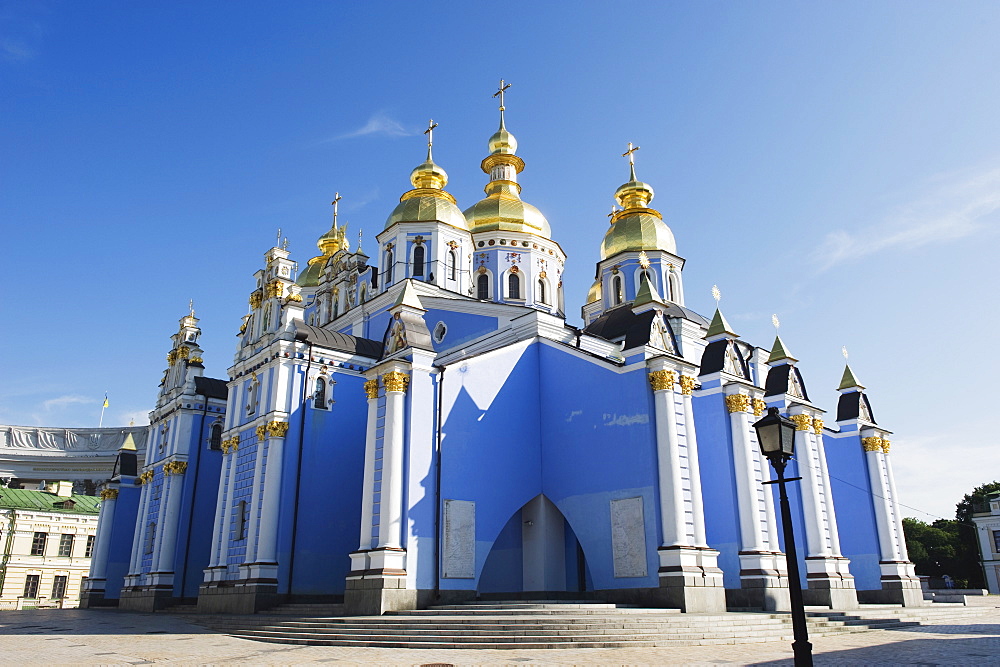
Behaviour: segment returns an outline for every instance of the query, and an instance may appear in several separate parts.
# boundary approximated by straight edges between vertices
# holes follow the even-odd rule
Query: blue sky
[[[894,431],[893,463],[905,504],[949,517],[963,492],[1000,476],[1000,457],[990,416],[998,364],[992,336],[1000,324],[995,302],[1000,182],[1000,5],[988,2],[796,2],[520,3],[0,2],[0,224],[4,237],[0,424],[95,426],[105,390],[111,393],[105,424],[141,423],[152,406],[172,334],[192,297],[201,322],[208,374],[224,378],[255,271],[280,226],[300,263],[315,254],[315,239],[329,227],[331,195],[337,190],[352,238],[361,227],[370,246],[423,155],[422,128],[435,119],[435,158],[452,177],[448,188],[464,208],[480,198],[485,179],[478,166],[497,121],[492,93],[501,77],[511,82],[507,119],[525,162],[523,198],[541,208],[568,257],[565,280],[570,321],[575,324],[594,271],[613,193],[626,178],[625,144],[637,143],[637,173],[658,192],[653,203],[673,229],[685,265],[686,304],[710,316],[712,284],[720,285],[723,311],[745,340],[768,347],[773,339],[771,313],[780,315],[782,337],[798,358],[813,401],[833,411],[845,344],[882,425]]]

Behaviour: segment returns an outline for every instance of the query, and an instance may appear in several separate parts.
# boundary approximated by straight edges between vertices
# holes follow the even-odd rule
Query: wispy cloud
[[[35,57],[36,51],[27,46],[22,42],[8,38],[0,39],[0,55],[4,60],[17,62],[29,60]]]
[[[54,409],[63,408],[69,405],[76,404],[86,404],[96,402],[96,399],[89,398],[77,395],[66,395],[46,400],[42,403],[43,407],[46,411],[50,411]]]
[[[1000,168],[991,168],[973,173],[965,172],[937,178],[929,193],[899,208],[861,231],[836,230],[829,233],[813,253],[813,264],[823,271],[843,263],[859,259],[869,255],[895,249],[906,250],[936,242],[955,240],[976,234],[996,222],[1000,208]]]
[[[364,125],[356,130],[327,139],[325,142],[337,141],[339,140],[364,136],[374,135],[394,137],[410,136],[416,133],[406,129],[402,124],[391,117],[383,111],[379,111],[372,115]]]

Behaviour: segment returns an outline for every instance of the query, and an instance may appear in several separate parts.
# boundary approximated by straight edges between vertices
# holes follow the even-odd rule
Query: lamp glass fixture
[[[794,452],[794,443],[795,425],[792,421],[781,416],[777,408],[771,406],[765,416],[753,425],[757,433],[758,440],[762,453],[769,458],[779,456],[785,459],[791,458]]]

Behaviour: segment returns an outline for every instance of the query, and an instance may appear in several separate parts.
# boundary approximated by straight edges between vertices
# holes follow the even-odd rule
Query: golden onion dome
[[[662,217],[656,210],[645,209],[632,209],[618,212],[614,222],[607,232],[602,243],[601,252],[602,260],[623,252],[660,250],[676,254],[676,242],[670,228],[663,222]]]
[[[471,232],[476,233],[491,231],[526,232],[550,238],[551,232],[549,224],[544,215],[534,206],[523,201],[506,188],[496,188],[505,191],[491,193],[485,198],[466,210],[464,214]]]
[[[586,303],[592,303],[601,300],[602,296],[602,284],[600,279],[598,277],[589,289]]]
[[[300,273],[295,282],[301,287],[314,287],[318,285],[323,269],[325,256],[315,257],[309,260],[306,270]]]
[[[615,191],[615,198],[624,209],[612,215],[612,223],[603,240],[601,254],[603,260],[622,252],[660,250],[676,254],[676,243],[672,231],[663,221],[661,214],[648,206],[654,195],[653,187],[638,180],[635,175],[634,165],[630,165],[630,180]]]
[[[455,198],[449,193],[443,190],[448,181],[447,172],[433,161],[431,144],[429,140],[426,160],[411,171],[410,179],[414,189],[405,192],[400,198],[400,202],[386,219],[385,230],[399,222],[439,222],[464,230],[468,229],[466,219],[457,205]]]
[[[490,137],[488,144],[489,150],[491,155],[500,154],[515,154],[518,145],[515,136],[507,131],[502,122],[497,132]]]

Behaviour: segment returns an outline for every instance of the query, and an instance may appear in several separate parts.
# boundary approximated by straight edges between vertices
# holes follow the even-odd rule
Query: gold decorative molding
[[[119,493],[119,489],[106,488],[101,491],[100,496],[100,500],[114,500],[118,498]]]
[[[263,298],[262,291],[258,290],[250,294],[249,302],[250,306],[255,309],[261,305]]]
[[[696,385],[696,380],[693,376],[681,375],[679,381],[682,394],[687,395],[691,395]]]
[[[648,377],[653,391],[659,391],[671,389],[676,381],[676,372],[668,370],[657,370],[649,373]]]
[[[267,423],[267,430],[270,437],[285,437],[289,429],[289,422],[274,421]]]
[[[862,438],[862,446],[865,452],[878,452],[883,451],[883,445],[884,441],[881,437],[873,436]]]
[[[172,350],[165,356],[169,366],[173,366],[177,360],[177,350]]]
[[[378,389],[379,383],[377,378],[369,380],[364,383],[364,390],[368,399],[378,399]]]
[[[824,420],[819,418],[814,418],[812,423],[813,429],[815,434],[821,435],[824,427]]]
[[[177,349],[177,359],[185,359],[189,358],[190,353],[190,349],[186,346],[182,346]]]
[[[303,300],[301,294],[290,294],[287,299],[288,301],[293,302],[302,302]]]
[[[382,375],[382,383],[388,393],[389,391],[406,392],[410,378],[406,373],[393,371]]]
[[[748,412],[750,409],[750,397],[744,394],[733,394],[725,397],[726,406],[729,413],[744,412]]]
[[[278,279],[274,279],[265,286],[264,297],[266,298],[277,297],[281,298],[283,291],[283,283]]]
[[[754,398],[751,403],[752,403],[753,414],[758,417],[763,415],[763,414],[766,409],[766,405],[765,401],[759,398]]]
[[[807,414],[790,415],[790,419],[795,423],[796,431],[808,431],[812,425],[812,418]]]
[[[239,443],[240,439],[239,436],[235,436],[235,437],[222,441],[221,446],[223,453],[227,454],[238,451],[239,447]]]
[[[169,475],[173,474],[178,475],[184,474],[188,465],[186,461],[171,461],[163,464],[163,469],[164,475]]]
[[[202,357],[198,356],[192,356],[189,358],[189,362],[193,364],[199,364],[203,363],[203,361]]]
[[[154,477],[154,471],[150,469],[142,473],[137,477],[136,482],[137,485],[142,485],[150,483]]]
[[[888,439],[887,439],[882,438],[882,450],[884,454],[889,454],[891,443]]]
[[[267,440],[267,428],[266,424],[262,424],[256,427],[255,432],[259,441]]]

